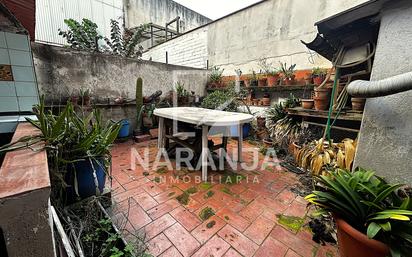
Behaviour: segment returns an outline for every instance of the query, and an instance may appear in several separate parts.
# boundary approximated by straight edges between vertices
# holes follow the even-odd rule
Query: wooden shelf
[[[313,109],[305,109],[301,107],[297,107],[295,108],[290,108],[289,107],[288,112],[290,115],[294,115],[308,117],[323,118],[327,118],[328,116],[328,111],[320,111]],[[363,112],[348,110],[342,110],[337,119],[339,120],[362,121],[363,113]],[[336,117],[337,112],[333,112],[332,114],[332,118]]]
[[[314,86],[315,85],[280,85],[282,86],[277,86],[269,87],[267,86],[263,87],[259,87],[253,86],[255,87],[249,86],[251,87],[242,87],[242,89],[251,90],[255,91],[256,92],[268,92],[287,91],[306,90],[313,90]],[[207,91],[214,91],[221,90],[225,90],[228,88],[207,88]]]

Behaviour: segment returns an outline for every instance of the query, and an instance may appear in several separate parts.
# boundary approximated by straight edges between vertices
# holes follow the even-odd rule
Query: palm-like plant
[[[318,188],[305,198],[309,202],[320,207],[322,211],[333,213],[370,238],[374,238],[387,244],[390,248],[393,257],[398,256],[408,256],[412,250],[412,206],[408,196],[400,197],[397,191],[404,186],[400,184],[389,184],[383,179],[375,175],[374,172],[359,168],[352,173],[346,170],[338,169],[327,174],[315,177],[316,182],[318,182]]]

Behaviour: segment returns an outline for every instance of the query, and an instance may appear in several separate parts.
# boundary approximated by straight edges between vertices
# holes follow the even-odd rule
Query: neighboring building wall
[[[392,182],[398,182],[412,185],[412,112],[411,108],[412,102],[412,90],[390,96],[367,99],[363,119],[354,167],[359,166],[369,169],[373,169],[380,175]],[[412,51],[410,51],[410,42],[412,39],[412,28],[410,25],[412,22],[412,4],[408,1],[399,1],[398,4],[383,8],[382,17],[376,53],[372,70],[372,75],[371,80],[377,80],[412,71]]]
[[[148,96],[158,90],[162,90],[164,96],[171,90],[178,81],[183,83],[188,91],[193,91],[199,95],[204,95],[209,71],[165,64],[125,58],[106,54],[95,54],[87,52],[76,51],[72,49],[36,43],[32,43],[32,48],[37,78],[40,94],[44,94],[48,103],[55,105],[64,104],[70,93],[78,94],[80,89],[90,89],[92,98],[99,107],[104,109],[103,114],[107,119],[119,120],[125,118],[130,119],[132,123],[131,129],[134,129],[136,111],[132,100],[132,105],[113,105],[115,99],[121,96],[128,99],[135,99],[136,78],[143,77],[143,95]],[[111,104],[106,104],[109,100]]]
[[[181,18],[180,31],[185,32],[211,22],[210,19],[198,13],[171,0],[123,0],[125,8],[125,24],[127,28],[138,26],[144,23],[153,23],[164,27],[166,23],[174,19],[178,16]],[[172,25],[172,28],[176,30],[176,26]]]
[[[123,25],[123,4],[122,0],[83,0],[79,1],[67,0],[62,0],[58,1],[54,0],[36,0],[36,41],[62,45],[66,43],[66,40],[58,34],[58,29],[66,30],[67,27],[63,20],[71,18],[80,21],[84,18],[90,19],[98,25],[98,31],[105,36],[110,36],[110,19],[116,19]]]
[[[298,69],[309,69],[315,66],[330,67],[330,62],[314,53],[310,53],[299,40],[312,41],[317,32],[314,23],[319,20],[367,1],[365,0],[334,1],[320,0],[312,0],[309,5],[306,1],[298,0],[268,0],[213,22],[206,26],[190,32],[199,34],[207,32],[207,39],[205,43],[208,47],[208,54],[202,58],[209,60],[209,66],[217,65],[225,69],[225,75],[233,75],[235,69],[239,68],[245,73],[249,73],[253,69],[259,72],[258,60],[264,57],[277,66],[279,62],[296,63]],[[143,58],[147,59],[152,56],[164,56],[166,51],[177,55],[184,56],[185,60],[177,60],[174,64],[182,65],[191,61],[193,48],[188,48],[186,44],[181,47],[172,50],[176,45],[180,45],[189,35],[181,36],[166,43],[156,46],[145,53]]]
[[[151,50],[143,54],[143,59],[166,63],[166,52],[167,54],[168,63],[172,64],[185,66],[199,68],[207,68],[208,51],[207,49],[208,37],[207,39],[208,31],[207,33],[208,27],[207,26],[196,30],[190,33],[184,34],[177,39],[166,42],[157,47],[155,47]]]

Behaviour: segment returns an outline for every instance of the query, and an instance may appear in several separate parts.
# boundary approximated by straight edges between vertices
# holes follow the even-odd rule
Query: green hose
[[[329,108],[328,117],[326,128],[326,135],[329,142],[331,139],[330,135],[331,125],[331,118],[334,102],[334,98],[335,92],[337,85],[337,83],[340,77],[340,70],[338,67],[336,70],[333,87],[332,90],[330,104]]]

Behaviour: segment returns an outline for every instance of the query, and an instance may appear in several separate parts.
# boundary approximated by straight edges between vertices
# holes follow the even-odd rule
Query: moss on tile
[[[187,205],[189,202],[189,196],[190,196],[187,192],[183,192],[182,194],[176,197],[176,200],[180,203],[184,205]]]
[[[199,214],[199,216],[202,221],[204,221],[215,215],[215,213],[213,209],[209,207],[205,207],[204,210],[203,208]]]
[[[205,194],[204,199],[206,199],[212,197],[214,195],[214,191],[211,190],[209,191]]]
[[[232,196],[235,194],[227,187],[223,187],[222,186],[221,191]]]
[[[209,182],[204,182],[199,185],[202,190],[209,190],[212,186],[213,185]]]
[[[170,197],[176,194],[175,192],[170,192],[168,195],[168,197]]]
[[[156,183],[160,183],[161,179],[159,177],[155,177],[154,180]]]
[[[143,173],[144,176],[149,176],[150,173],[146,171],[144,172]]]
[[[198,191],[196,187],[192,187],[188,189],[184,192],[187,192],[189,194],[193,194],[197,192]]]
[[[225,220],[230,220],[230,218],[228,216],[224,216]]]
[[[304,218],[297,217],[278,214],[277,216],[279,224],[280,224],[288,228],[295,233],[299,231],[302,226],[303,226],[305,221]]]
[[[206,227],[210,229],[211,228],[216,224],[216,220],[215,222],[214,220],[206,224]]]
[[[237,184],[242,180],[246,178],[244,175],[232,172],[233,171],[226,171],[222,176],[221,181],[222,183],[231,184]]]
[[[155,173],[159,174],[163,174],[167,173],[167,167],[161,167],[155,171],[157,172]]]

